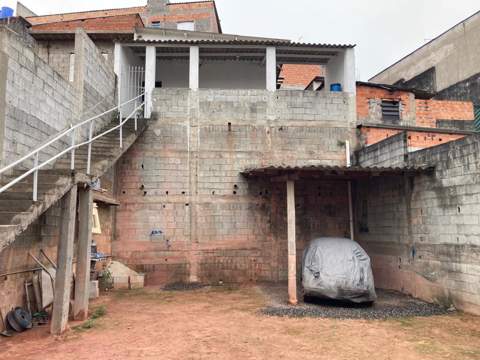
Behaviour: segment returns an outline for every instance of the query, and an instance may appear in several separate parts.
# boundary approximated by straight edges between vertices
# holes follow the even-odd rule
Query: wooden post
[[[295,306],[298,302],[297,297],[297,288],[296,265],[296,225],[295,202],[295,182],[292,180],[287,180],[287,207],[288,229],[288,285],[289,303]]]
[[[93,202],[93,196],[91,188],[88,187],[79,191],[79,220],[78,245],[75,290],[75,299],[73,308],[74,320],[85,320],[88,316],[88,311],[89,299],[91,246],[92,238],[92,224]]]
[[[55,281],[55,287],[53,309],[51,324],[51,333],[55,335],[60,335],[66,330],[68,322],[72,276],[72,265],[74,245],[76,212],[77,194],[77,187],[75,186],[62,198],[62,205],[61,228],[57,257],[57,269]]]

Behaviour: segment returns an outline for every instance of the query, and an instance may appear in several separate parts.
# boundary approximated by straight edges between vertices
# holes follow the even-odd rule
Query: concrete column
[[[79,209],[78,213],[79,219],[78,245],[75,288],[74,315],[74,320],[85,320],[88,316],[88,312],[90,285],[90,265],[91,253],[92,231],[93,201],[92,189],[88,188],[79,190]]]
[[[198,90],[199,86],[199,60],[200,62],[199,53],[199,47],[197,46],[191,46],[190,48],[189,77],[189,88],[192,90]]]
[[[297,288],[296,265],[296,223],[295,200],[295,182],[292,180],[287,180],[287,208],[288,230],[288,287],[289,303],[295,306],[298,302],[297,297]]]
[[[152,109],[152,93],[155,88],[156,76],[156,47],[152,46],[147,46],[146,49],[145,79],[145,90],[146,94],[145,99],[146,103],[145,108],[145,118],[149,119],[151,117]]]
[[[72,275],[72,265],[74,245],[77,195],[77,187],[75,186],[62,198],[62,206],[61,229],[57,257],[57,269],[55,281],[55,288],[53,310],[51,324],[51,334],[58,335],[62,333],[66,330],[68,321],[70,298]]]
[[[269,91],[276,91],[277,87],[277,70],[276,51],[276,47],[267,47],[266,52],[266,89]]]

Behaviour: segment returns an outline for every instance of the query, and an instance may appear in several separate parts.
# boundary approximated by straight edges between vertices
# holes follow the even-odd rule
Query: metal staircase
[[[143,131],[146,124],[141,114],[145,105],[143,93],[107,111],[82,122],[60,132],[47,142],[20,159],[0,170],[1,179],[0,184],[0,252],[11,243],[47,210],[56,203],[74,186],[80,183],[90,183],[105,174],[129,148]],[[100,123],[105,123],[105,118],[114,114],[118,114],[117,119],[95,133],[95,129]],[[64,150],[59,150],[53,155],[45,156],[46,151],[53,146],[57,148],[66,143],[70,144]],[[128,108],[129,116],[122,116]]]

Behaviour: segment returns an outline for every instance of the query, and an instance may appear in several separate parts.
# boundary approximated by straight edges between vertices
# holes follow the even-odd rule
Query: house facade
[[[90,138],[107,126],[116,126],[108,140],[99,140],[97,147],[68,152],[35,181],[46,181],[38,200],[30,201],[31,182],[24,183],[0,193],[0,206],[6,207],[26,196],[18,212],[0,208],[0,270],[10,273],[0,284],[5,310],[23,301],[23,284],[29,275],[14,272],[34,266],[31,256],[43,249],[66,264],[61,247],[65,209],[74,202],[72,192],[89,190],[95,183],[102,191],[92,195],[100,213],[101,233],[93,235],[101,250],[146,275],[147,285],[197,282],[213,284],[265,281],[288,281],[291,304],[296,302],[296,283],[303,250],[311,240],[321,236],[350,237],[360,242],[372,257],[376,285],[478,313],[480,304],[478,284],[479,223],[478,138],[469,127],[473,119],[472,102],[437,102],[427,92],[355,81],[355,45],[305,44],[282,39],[222,34],[214,2],[175,4],[151,0],[146,7],[32,17],[10,21],[0,37],[1,61],[7,64],[6,86],[0,83],[0,101],[6,101],[3,167],[40,146],[54,134],[113,107],[115,114],[101,117],[99,126],[90,130]],[[89,136],[87,131],[79,132],[43,156],[51,156]],[[85,245],[82,221],[69,228],[69,240]],[[16,172],[31,168],[38,160],[33,158]],[[99,166],[92,171],[89,160],[92,152]],[[63,99],[61,112],[52,99]],[[34,103],[27,101],[33,92],[37,97]],[[14,35],[11,30],[16,20],[19,24]],[[124,127],[122,121],[130,120],[130,128]],[[300,67],[306,72],[293,76]],[[52,176],[63,176],[52,184]],[[77,208],[70,206],[73,219]],[[12,56],[14,49],[22,55]]]

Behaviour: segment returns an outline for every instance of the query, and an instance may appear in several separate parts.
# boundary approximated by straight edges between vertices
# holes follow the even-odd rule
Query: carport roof
[[[349,167],[345,166],[310,165],[312,166],[273,166],[248,168],[240,173],[247,178],[278,178],[285,177],[308,178],[317,178],[321,177],[347,179],[375,177],[379,176],[398,175],[431,172],[434,168],[430,166],[400,167],[380,167],[374,166],[370,167],[356,166]]]

